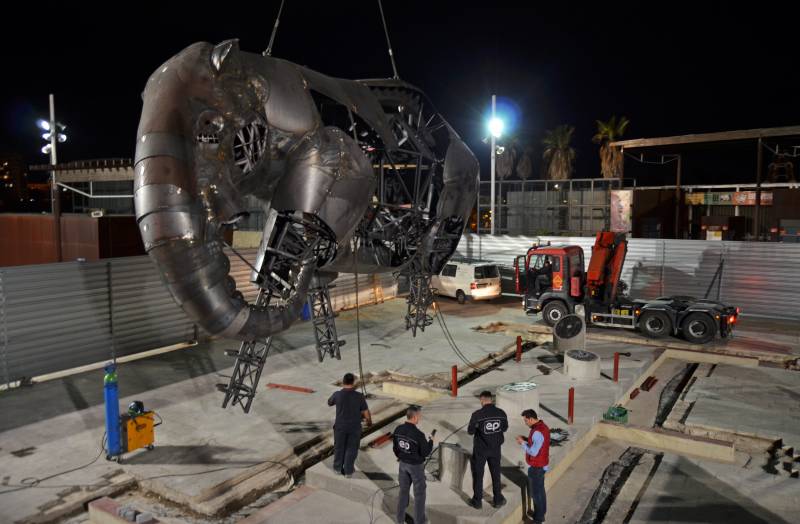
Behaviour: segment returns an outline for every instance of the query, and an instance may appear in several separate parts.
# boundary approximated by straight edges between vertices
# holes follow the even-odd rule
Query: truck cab
[[[514,264],[517,294],[524,296],[523,305],[527,313],[534,314],[541,312],[546,323],[552,326],[565,316],[575,312],[575,305],[582,303],[584,298],[585,276],[583,250],[578,246],[571,245],[555,246],[548,245],[531,247],[526,254],[516,257]],[[537,293],[536,284],[537,277],[541,276],[545,265],[545,260],[549,260],[552,272],[548,282],[540,281],[540,288]]]
[[[638,330],[650,338],[657,338],[680,335],[689,342],[703,344],[713,340],[718,333],[723,339],[731,336],[741,310],[715,301],[685,296],[661,297],[651,300],[630,299],[621,289],[621,274],[627,251],[627,241],[624,234],[611,232],[600,232],[596,236],[589,263],[584,268],[584,255],[581,246],[569,245],[531,247],[526,254],[516,257],[514,263],[517,293],[523,296],[523,306],[526,313],[531,315],[541,313],[545,323],[552,327],[568,314],[574,314],[577,304],[583,304],[587,325]],[[545,271],[545,260],[549,260],[550,266]]]

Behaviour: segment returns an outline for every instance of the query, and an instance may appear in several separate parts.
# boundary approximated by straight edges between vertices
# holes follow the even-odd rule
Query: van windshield
[[[488,265],[484,266],[479,266],[475,268],[474,277],[476,279],[495,278],[499,277],[499,273],[498,269],[496,265]]]

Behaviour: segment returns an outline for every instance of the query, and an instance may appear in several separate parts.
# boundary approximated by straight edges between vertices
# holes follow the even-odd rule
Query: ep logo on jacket
[[[496,433],[500,430],[501,424],[500,420],[492,420],[486,422],[484,426],[484,434],[491,434]]]
[[[403,451],[406,453],[410,453],[411,443],[404,439],[398,439],[398,447]]]

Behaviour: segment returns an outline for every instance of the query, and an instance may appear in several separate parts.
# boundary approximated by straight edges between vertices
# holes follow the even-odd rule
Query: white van
[[[455,297],[462,305],[468,296],[473,300],[489,300],[501,296],[501,281],[498,267],[494,264],[455,262],[447,262],[440,275],[432,276],[431,286],[436,289],[439,295]]]

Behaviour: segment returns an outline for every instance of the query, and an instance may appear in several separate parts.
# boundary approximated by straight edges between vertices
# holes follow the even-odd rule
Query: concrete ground
[[[800,413],[797,408],[800,403],[800,373],[762,367],[751,369],[719,364],[709,371],[710,375],[700,377],[693,383],[684,400],[693,403],[684,424],[724,429],[731,432],[755,435],[774,440],[782,439],[785,444],[800,447]]]
[[[237,348],[237,342],[220,340],[124,364],[119,368],[121,405],[140,399],[165,421],[156,430],[156,449],[131,453],[121,464],[106,461],[101,454],[103,427],[102,371],[91,371],[0,394],[0,522],[57,521],[59,512],[79,507],[83,501],[128,490],[128,496],[174,522],[233,522],[258,512],[275,497],[262,495],[271,461],[297,468],[300,458],[308,461],[314,446],[324,449],[322,437],[330,428],[334,412],[324,403],[345,371],[357,372],[355,311],[347,311],[336,318],[340,337],[346,340],[341,361],[317,362],[311,325],[300,322],[274,339],[274,348],[261,379],[261,389],[248,416],[237,409],[220,410],[222,398],[214,384],[227,382],[233,362],[222,350]],[[471,439],[459,426],[467,421],[470,412],[478,407],[477,392],[514,381],[533,379],[540,388],[540,413],[551,426],[569,429],[570,441],[552,449],[552,464],[557,465],[577,441],[660,353],[661,349],[630,338],[626,341],[590,341],[586,348],[602,355],[604,378],[577,384],[561,375],[557,362],[541,347],[526,353],[521,364],[507,362],[461,387],[458,398],[443,397],[430,403],[424,411],[425,431],[438,427],[438,437],[471,449]],[[446,342],[436,321],[414,339],[405,329],[405,301],[394,300],[359,311],[364,374],[391,371],[414,377],[444,378],[453,364],[464,366]],[[490,322],[530,323],[514,297],[495,301],[462,305],[441,298],[441,308],[455,341],[469,361],[478,361],[512,343],[512,336],[474,331],[476,326]],[[319,508],[336,506],[338,514],[365,514],[366,504],[326,489],[318,489],[295,504],[285,503],[282,510],[259,522],[321,521]],[[761,351],[792,355],[800,353],[800,340],[796,327],[754,321],[742,324],[736,344]],[[520,425],[511,429],[503,453],[507,490],[521,500],[524,474],[519,465],[521,454],[511,436],[525,431]],[[384,450],[363,453],[357,467],[373,476],[359,480],[376,486],[392,481],[396,466]],[[378,385],[369,384],[371,410],[388,416],[404,404],[384,394]],[[489,515],[478,514],[477,521],[461,495],[444,493],[446,510],[478,522]],[[246,507],[226,517],[201,515],[206,511],[234,502],[240,495]],[[631,351],[632,357],[621,360],[621,383],[611,382],[611,355],[616,351]],[[552,493],[551,514],[569,522],[567,510],[559,510],[558,492],[572,473],[571,469]],[[576,386],[575,424],[566,425],[567,389]],[[270,382],[314,388],[311,394],[264,388]],[[651,418],[650,407],[635,408],[630,417]],[[285,491],[292,485],[277,478],[272,490]],[[129,490],[138,485],[157,497],[137,495]],[[382,507],[372,513],[386,519],[392,508]],[[326,472],[324,462],[308,471]],[[711,475],[728,473],[708,467]],[[303,506],[314,513],[311,519],[302,511]],[[234,485],[247,487],[237,496]],[[545,376],[540,365],[554,370]],[[391,430],[395,422],[379,432]]]
[[[227,382],[233,363],[222,351],[238,347],[235,341],[217,340],[191,348],[119,365],[121,407],[136,399],[157,412],[165,422],[156,429],[156,448],[152,451],[139,450],[126,457],[121,465],[103,460],[101,449],[104,433],[102,371],[92,371],[0,394],[0,472],[0,521],[12,522],[46,512],[83,494],[88,495],[132,481],[147,483],[148,488],[175,502],[192,505],[210,501],[225,489],[225,483],[290,452],[329,429],[334,413],[325,402],[345,372],[358,372],[355,311],[342,312],[336,322],[341,338],[347,341],[340,360],[317,361],[311,325],[300,321],[274,339],[273,350],[261,379],[261,388],[248,415],[236,409],[220,410],[222,398],[214,384]],[[440,327],[435,323],[414,338],[405,329],[405,300],[392,300],[360,310],[361,339],[365,374],[391,370],[411,375],[446,373],[453,364],[463,364],[443,340]],[[462,305],[443,298],[441,304],[448,326],[466,358],[476,362],[509,342],[494,335],[475,333],[471,328],[482,318],[522,319],[519,309],[505,306],[511,301]],[[315,393],[307,394],[264,388],[270,382],[314,388]],[[374,413],[392,404],[395,400],[379,396],[369,402]],[[77,470],[44,480],[49,475],[85,465]],[[378,387],[370,385],[367,391],[379,393]],[[27,487],[36,478],[41,479],[35,487]]]
[[[765,476],[763,472],[738,465],[728,465],[690,459],[667,453],[650,482],[629,522],[636,524],[656,522],[674,524],[702,523],[725,524],[734,522],[738,524],[788,524],[797,521],[799,480]]]
[[[551,448],[551,467],[555,467],[569,452],[575,444],[653,360],[653,348],[647,346],[599,344],[590,348],[603,358],[603,368],[606,375],[611,375],[614,351],[630,351],[632,356],[624,362],[619,384],[607,378],[580,382],[565,377],[549,351],[538,347],[526,352],[520,364],[510,361],[459,388],[458,398],[446,397],[435,400],[424,407],[420,429],[427,434],[436,428],[440,443],[454,444],[471,451],[472,438],[464,428],[472,412],[480,407],[478,396],[483,389],[494,391],[500,386],[513,382],[534,381],[539,389],[539,415],[552,428],[564,428],[571,434],[567,442]],[[427,516],[432,523],[503,522],[524,499],[527,485],[523,454],[514,440],[514,435],[527,435],[528,430],[523,424],[519,413],[508,413],[510,425],[502,451],[503,457],[504,496],[509,500],[509,505],[497,512],[490,507],[488,492],[481,511],[470,508],[465,502],[472,496],[472,482],[467,480],[466,489],[454,490],[436,481],[439,457],[435,453],[429,465]],[[329,460],[313,467],[305,474],[308,484],[381,509],[391,515],[396,505],[397,463],[390,446],[360,453],[356,465],[359,474],[349,481],[334,474]],[[568,389],[575,386],[575,419],[573,425],[567,425]],[[545,376],[539,366],[545,366],[554,370]],[[517,523],[522,517],[523,511],[518,512]]]

